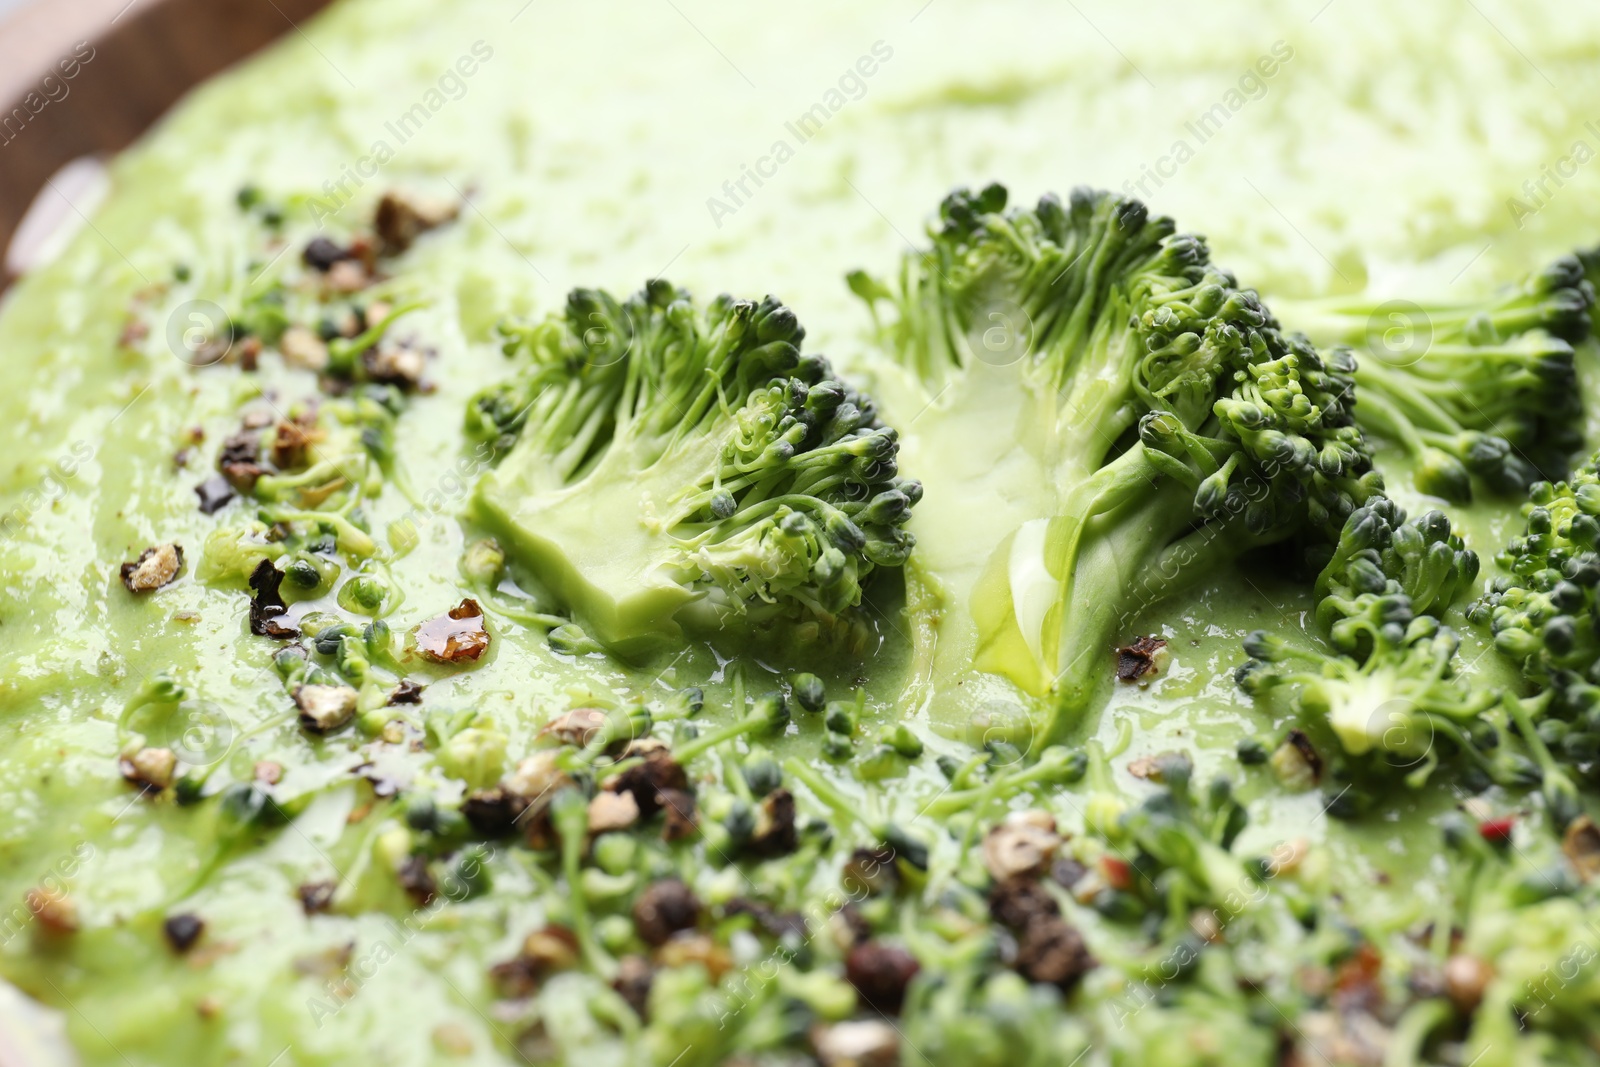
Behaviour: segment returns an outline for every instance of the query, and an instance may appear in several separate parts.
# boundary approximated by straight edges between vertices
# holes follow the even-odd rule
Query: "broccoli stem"
[[[331,368],[348,373],[362,353],[380,342],[391,325],[403,316],[427,306],[424,302],[411,302],[394,307],[385,318],[354,338],[336,338],[329,343],[329,363]]]
[[[997,775],[984,785],[968,789],[946,792],[927,804],[922,813],[943,818],[968,810],[982,810],[994,802],[1009,799],[1030,786],[1038,784],[1068,784],[1083,777],[1087,763],[1082,755],[1071,752],[1060,746],[1051,746],[1031,765]]]
[[[331,512],[308,511],[281,506],[272,506],[261,509],[262,520],[272,523],[304,522],[313,524],[324,523],[333,528],[339,550],[351,556],[364,558],[376,554],[378,546],[371,536],[357,527],[343,515]]]
[[[595,939],[582,880],[582,862],[588,842],[588,804],[582,793],[573,787],[558,790],[551,800],[550,817],[560,841],[561,862],[572,914],[574,932],[586,962],[596,973],[608,980],[615,974],[616,963]]]
[[[1503,696],[1502,703],[1528,747],[1542,774],[1541,792],[1557,829],[1562,830],[1583,811],[1581,801],[1575,785],[1567,774],[1561,769],[1538,733],[1529,706],[1542,709],[1552,701],[1552,694],[1547,691],[1526,701],[1508,693]]]
[[[861,801],[846,795],[809,765],[795,757],[789,757],[783,761],[782,766],[785,773],[805,786],[838,817],[842,825],[860,824],[870,826],[861,809]]]
[[[1171,480],[1163,491],[1107,518],[1092,531],[1072,581],[1063,585],[1063,597],[1057,608],[1062,620],[1052,646],[1057,650],[1057,672],[1053,681],[1053,696],[1038,734],[1047,744],[1062,739],[1078,724],[1098,693],[1111,683],[1110,659],[1116,642],[1136,616],[1178,592],[1206,580],[1243,551],[1272,540],[1252,534],[1237,521],[1205,525],[1186,533],[1194,524],[1186,506],[1188,491]]]
[[[1452,1011],[1449,1001],[1444,999],[1421,1000],[1406,1010],[1390,1035],[1385,1058],[1385,1067],[1425,1063],[1422,1053],[1424,1044],[1431,1033],[1450,1020]]]

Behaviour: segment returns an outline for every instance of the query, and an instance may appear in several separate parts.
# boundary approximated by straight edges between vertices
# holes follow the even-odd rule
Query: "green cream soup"
[[[622,662],[568,631],[557,598],[489,550],[471,502],[497,447],[463,428],[472,397],[521,370],[501,324],[540,321],[580,285],[626,294],[661,276],[701,297],[778,295],[850,380],[893,396],[868,311],[844,282],[851,269],[891,278],[949,188],[1003,180],[1020,203],[1083,183],[1138,197],[1207,238],[1214,257],[1274,306],[1340,293],[1472,298],[1600,235],[1594,195],[1600,13],[1561,8],[1466,10],[1445,2],[1224,4],[818,3],[788,12],[709,2],[631,5],[345,0],[258,58],[202,87],[111,167],[110,191],[60,253],[6,295],[0,326],[0,812],[0,976],[47,1011],[83,1064],[870,1063],[878,1018],[844,981],[840,866],[873,848],[898,888],[850,898],[875,930],[901,933],[924,970],[950,976],[900,1016],[901,1063],[1281,1063],[1280,1047],[1328,1048],[1329,1010],[1298,984],[1303,965],[1339,981],[1337,937],[1374,946],[1396,976],[1414,954],[1446,956],[1475,877],[1470,862],[1442,848],[1437,820],[1469,795],[1451,773],[1386,794],[1354,821],[1237,755],[1242,738],[1273,748],[1296,725],[1331,754],[1332,734],[1235,688],[1242,636],[1259,626],[1313,627],[1304,578],[1270,554],[1210,575],[1183,599],[1150,605],[1129,630],[1164,638],[1170,658],[1146,684],[1106,684],[1059,751],[1090,762],[1029,779],[1030,738],[987,752],[922,709],[900,578],[887,569],[870,586],[851,653],[782,644],[738,651],[690,639]],[[1062,993],[1010,979],[982,984],[960,934],[989,919],[952,886],[982,865],[983,834],[1010,807],[1048,810],[1069,854],[1114,888],[1124,864],[1095,834],[1154,788],[1127,766],[1175,748],[1192,754],[1196,784],[1226,773],[1249,820],[1232,860],[1295,854],[1298,880],[1228,904],[1218,945],[1059,894],[1098,965]],[[639,730],[643,710],[675,748],[706,740],[681,785],[699,796],[699,831],[665,842],[658,826],[562,839],[567,792],[540,832],[476,833],[472,805],[569,729]],[[1578,911],[1472,928],[1511,990],[1574,953]],[[702,936],[652,944],[631,901],[670,878],[698,897]],[[1593,1062],[1572,1032],[1524,1038],[1512,1022],[1483,1064]],[[1454,514],[1485,566],[1521,523],[1516,503],[1484,498]],[[787,694],[789,723],[709,745],[772,690]],[[963,459],[962,425],[902,453],[903,474]],[[796,845],[763,855],[772,820],[773,774],[793,793]],[[637,958],[658,968],[643,1019],[623,978]],[[1394,496],[1413,513],[1434,505],[1381,453]],[[794,671],[815,674],[833,708],[807,710],[791,687]],[[6,993],[0,1015],[31,1048],[34,1012]],[[1553,835],[1518,838],[1529,870],[1559,859]],[[960,503],[928,500],[910,523],[962,521]],[[1457,612],[1467,661],[1494,654]],[[598,786],[625,770],[606,755],[579,784]],[[335,242],[338,261],[308,266],[313,238]],[[842,760],[832,716],[855,722]],[[385,221],[378,205],[393,192],[410,206]]]

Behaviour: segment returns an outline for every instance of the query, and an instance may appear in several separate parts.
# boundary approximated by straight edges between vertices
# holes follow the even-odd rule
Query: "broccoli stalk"
[[[603,292],[576,290],[569,296],[566,314],[520,334],[514,349],[528,352],[532,365],[515,379],[479,395],[469,409],[469,431],[514,444],[498,469],[485,476],[475,494],[476,513],[512,555],[556,594],[600,643],[628,657],[679,641],[685,628],[710,632],[790,624],[785,635],[851,634],[848,620],[875,568],[902,566],[913,544],[903,527],[922,493],[919,484],[898,478],[898,436],[877,420],[873,402],[840,380],[823,357],[799,354],[804,332],[792,311],[770,297],[759,303],[723,296],[698,309],[684,293],[658,281],[622,304]]]
[[[1481,302],[1420,304],[1340,297],[1304,303],[1277,301],[1278,312],[1321,342],[1354,345],[1358,352],[1356,419],[1362,429],[1406,450],[1415,464],[1414,482],[1419,491],[1461,503],[1471,499],[1474,476],[1495,493],[1522,494],[1534,480],[1564,476],[1572,452],[1582,445],[1581,404],[1577,387],[1573,347],[1589,334],[1594,291],[1576,257],[1568,256]]]
[[[1545,743],[1535,722],[1535,710],[1543,711],[1552,694],[1548,691],[1526,701],[1506,693],[1502,699],[1509,721],[1514,724],[1527,747],[1538,770],[1542,797],[1555,828],[1562,831],[1583,812],[1582,803],[1575,784]]]
[[[1048,743],[1080,717],[1107,678],[1112,648],[1135,613],[1253,547],[1307,534],[1332,540],[1345,516],[1378,487],[1349,408],[1351,362],[1341,353],[1324,358],[1304,340],[1285,336],[1255,295],[1210,263],[1205,244],[1134,201],[1080,190],[1066,203],[1047,195],[1033,209],[1005,211],[1006,190],[992,185],[980,192],[958,191],[945,200],[928,249],[905,258],[896,292],[857,274],[851,286],[870,301],[889,301],[896,315],[879,317],[881,340],[897,365],[881,372],[876,392],[904,429],[907,460],[924,476],[929,492],[912,523],[919,547],[908,568],[908,599],[933,719],[945,729],[986,728],[985,713],[998,705],[1048,708],[1030,726]]]
[[[216,806],[214,828],[215,847],[191,877],[174,896],[169,904],[188,898],[200,890],[228,862],[247,845],[250,839],[264,829],[281,825],[289,821],[292,813],[281,806],[258,782],[235,783],[223,792]]]

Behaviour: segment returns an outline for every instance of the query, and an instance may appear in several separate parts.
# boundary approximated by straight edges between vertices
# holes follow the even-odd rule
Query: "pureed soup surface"
[[[857,266],[888,276],[949,187],[1002,179],[1019,202],[1084,183],[1137,195],[1209,239],[1215,258],[1267,297],[1400,289],[1466,297],[1600,235],[1594,195],[1600,10],[1360,2],[1140,6],[965,3],[817,4],[779,14],[708,2],[652,5],[347,0],[261,57],[201,89],[114,167],[112,193],[62,255],[7,296],[0,331],[8,387],[0,395],[0,665],[0,899],[14,905],[39,886],[69,886],[76,931],[55,933],[21,906],[0,925],[0,976],[57,1010],[86,1064],[517,1062],[489,969],[561,907],[557,883],[523,851],[496,847],[488,892],[420,910],[387,865],[405,826],[390,795],[426,785],[447,796],[494,781],[552,717],[590,697],[704,685],[712,718],[733,673],[762,677],[787,663],[724,663],[705,648],[636,666],[553,652],[538,629],[488,615],[492,644],[471,662],[414,661],[407,673],[428,686],[409,728],[390,735],[306,733],[272,662],[281,644],[252,632],[247,585],[207,567],[226,553],[207,539],[241,512],[203,513],[194,492],[253,405],[286,409],[317,392],[316,374],[267,353],[251,371],[234,359],[202,367],[186,337],[297,264],[309,238],[365,228],[382,193],[404,187],[459,203],[459,215],[387,263],[383,297],[432,351],[422,391],[391,418],[394,476],[360,505],[384,563],[378,610],[401,636],[473,596],[461,560],[474,535],[458,518],[486,458],[462,434],[467,398],[512,371],[494,328],[508,316],[555,312],[574,285],[628,292],[660,275],[701,295],[778,293],[806,323],[809,347],[871,383],[870,321],[842,279]],[[1201,774],[1236,769],[1235,742],[1285,727],[1241,697],[1229,679],[1243,633],[1270,620],[1303,618],[1310,602],[1278,574],[1227,572],[1138,622],[1170,641],[1172,663],[1148,688],[1118,687],[1092,729],[1108,745],[1132,729],[1117,765],[1176,745],[1193,750]],[[1256,850],[1293,835],[1326,846],[1328,884],[1360,927],[1387,937],[1444,907],[1460,878],[1427,819],[1457,802],[1445,786],[1403,795],[1362,824],[1323,818],[1319,793],[1288,794],[1261,771],[1238,775]],[[119,768],[138,694],[163,672],[181,679],[192,704],[157,725],[216,786],[271,774],[294,822],[237,848],[224,811],[138,795]],[[588,1064],[644,1062],[608,1021],[591,980],[572,972],[537,993],[549,1048]],[[863,683],[867,730],[902,717],[908,651],[888,594],[875,656],[826,678],[832,691]],[[868,791],[877,810],[912,812],[944,783],[927,759]],[[169,542],[185,549],[179,578],[151,594],[130,594],[120,567]],[[1486,560],[1514,529],[1516,508],[1483,502],[1458,516]],[[177,912],[204,917],[204,939],[180,956],[162,922]],[[767,748],[819,766],[817,732],[792,730]],[[344,889],[339,906],[308,919],[300,888],[330,881]],[[1077,825],[1085,783],[1061,790],[1059,820]],[[1107,1048],[1140,1063],[1143,1036],[1119,1029]],[[911,715],[910,726],[941,754],[962,751]],[[1090,1020],[1118,991],[1087,987]],[[1390,479],[1402,504],[1419,505],[1402,471]],[[1221,1053],[1197,1037],[1185,1055]]]

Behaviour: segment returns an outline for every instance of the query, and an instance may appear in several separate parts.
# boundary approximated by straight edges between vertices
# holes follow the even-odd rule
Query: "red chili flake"
[[[1133,872],[1131,866],[1124,860],[1109,856],[1101,856],[1100,863],[1102,873],[1108,885],[1114,889],[1121,891],[1129,890],[1133,884]]]
[[[1336,985],[1375,980],[1382,970],[1382,956],[1370,942],[1363,942],[1353,953],[1340,963],[1335,978]]]
[[[1333,977],[1335,1003],[1343,1011],[1367,1011],[1376,1015],[1383,1005],[1384,993],[1378,980],[1382,967],[1382,956],[1369,942],[1363,942],[1353,953],[1338,964]]]
[[[1482,838],[1489,843],[1499,845],[1509,841],[1516,821],[1514,816],[1506,816],[1498,818],[1488,819],[1480,823],[1478,829]]]
[[[481,608],[475,600],[468,598],[445,614],[420,624],[414,632],[418,650],[427,660],[443,663],[456,663],[478,660],[489,647],[490,637]]]

